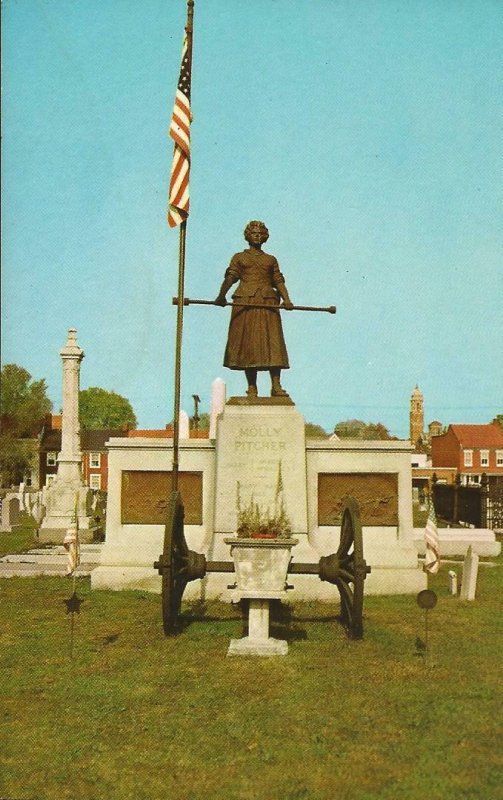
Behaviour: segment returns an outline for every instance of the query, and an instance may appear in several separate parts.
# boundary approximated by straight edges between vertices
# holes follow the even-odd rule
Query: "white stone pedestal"
[[[288,643],[283,640],[278,640],[269,636],[270,599],[283,599],[286,595],[286,581],[288,568],[291,557],[291,549],[298,543],[298,539],[290,538],[286,539],[266,540],[230,537],[225,539],[225,543],[230,545],[236,573],[236,590],[233,594],[233,601],[245,599],[249,600],[248,635],[238,640],[231,640],[227,655],[250,655],[263,656],[286,655],[288,651]]]
[[[227,654],[229,656],[244,655],[267,656],[286,655],[288,651],[288,642],[269,637],[269,609],[270,599],[249,599],[248,636],[238,639],[231,640]]]
[[[291,521],[293,534],[307,532],[306,454],[305,449],[305,428],[304,419],[292,403],[281,398],[257,398],[252,402],[244,398],[231,398],[227,403],[217,425],[216,471],[215,478],[215,516],[214,529],[217,534],[233,534],[237,528],[237,502],[238,486],[241,503],[245,506],[252,498],[264,510],[273,509],[279,482],[286,512]]]
[[[76,330],[72,328],[68,330],[67,342],[60,352],[63,364],[62,444],[58,457],[58,468],[56,479],[46,492],[46,514],[41,526],[39,534],[40,542],[62,543],[68,528],[77,514],[81,541],[88,542],[93,540],[95,523],[90,513],[91,490],[84,486],[81,471],[80,430],[79,419],[79,395],[80,365],[85,353],[79,346],[76,339]]]

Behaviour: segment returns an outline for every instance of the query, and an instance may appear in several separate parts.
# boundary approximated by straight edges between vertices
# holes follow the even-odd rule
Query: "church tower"
[[[424,399],[422,394],[417,385],[416,386],[411,395],[410,406],[410,439],[415,449],[418,445],[418,442],[423,439],[424,423]]]

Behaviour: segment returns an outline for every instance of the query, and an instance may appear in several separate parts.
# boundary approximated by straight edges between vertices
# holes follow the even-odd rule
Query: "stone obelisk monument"
[[[84,353],[77,343],[75,329],[71,328],[68,332],[67,342],[60,352],[63,364],[62,442],[61,450],[58,456],[58,465],[56,478],[47,491],[46,500],[46,514],[40,530],[40,542],[62,542],[67,529],[75,518],[76,510],[78,517],[79,533],[81,541],[92,541],[94,522],[90,515],[91,490],[83,484],[81,465],[79,406],[80,368]]]

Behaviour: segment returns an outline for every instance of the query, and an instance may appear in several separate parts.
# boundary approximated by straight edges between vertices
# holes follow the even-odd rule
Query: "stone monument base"
[[[41,544],[62,544],[64,540],[67,530],[70,526],[72,520],[61,520],[62,525],[58,526],[48,527],[39,530],[38,542]],[[83,544],[89,544],[95,541],[95,536],[96,526],[85,528],[84,523],[88,520],[79,518],[79,541]],[[51,526],[54,524],[51,519]]]
[[[286,641],[269,638],[261,640],[248,637],[244,637],[241,639],[232,639],[227,653],[227,657],[236,656],[283,656],[288,654],[288,645]]]
[[[67,530],[74,521],[75,517],[75,507],[77,502],[77,511],[80,543],[93,543],[96,526],[96,522],[90,514],[90,508],[91,490],[87,487],[80,484],[61,482],[57,480],[48,488],[46,496],[46,515],[39,530],[39,543],[62,544]]]
[[[185,510],[185,536],[189,550],[204,554],[208,561],[232,562],[225,538],[236,535],[238,499],[243,506],[253,498],[264,509],[273,509],[279,490],[292,523],[292,534],[298,541],[291,553],[294,564],[318,564],[321,557],[336,553],[340,543],[340,520],[336,512],[345,493],[356,497],[362,508],[363,546],[364,558],[372,570],[365,582],[365,595],[416,594],[427,586],[427,578],[421,567],[412,524],[411,444],[403,441],[305,440],[304,421],[294,405],[281,398],[231,398],[217,418],[215,439],[180,440],[180,478],[194,479],[182,492]],[[163,549],[165,511],[172,465],[172,441],[164,438],[124,438],[110,439],[106,537],[99,567],[92,572],[92,589],[134,589],[161,592],[161,580],[153,566]],[[339,604],[338,588],[312,574],[289,574],[288,581],[295,589],[287,594],[286,602],[315,601]],[[235,573],[212,573],[187,585],[183,598],[186,602],[212,600],[231,602]],[[164,475],[167,488],[160,492],[160,478]]]

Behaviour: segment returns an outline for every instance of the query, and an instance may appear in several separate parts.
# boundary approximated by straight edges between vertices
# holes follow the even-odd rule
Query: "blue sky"
[[[501,9],[498,0],[265,0],[195,0],[194,30],[191,213],[187,229],[186,296],[214,298],[232,254],[246,247],[241,233],[249,219],[264,219],[271,234],[265,249],[278,258],[294,303],[337,306],[337,315],[285,313],[284,325],[291,366],[282,381],[305,418],[330,430],[338,421],[352,417],[385,423],[396,436],[407,437],[410,392],[418,383],[425,396],[426,421],[487,422],[503,410],[501,163]],[[158,0],[5,0],[3,4],[3,185],[2,363],[20,363],[36,378],[45,378],[56,409],[61,405],[61,349],[72,326],[85,353],[80,384],[114,390],[130,399],[141,427],[160,427],[172,418],[176,311],[170,302],[177,288],[178,231],[168,229],[165,219],[172,146],[167,134],[179,69],[187,2]],[[197,393],[208,411],[211,382],[219,376],[227,382],[227,396],[244,393],[244,377],[222,367],[229,310],[193,306],[185,310],[181,406],[192,413],[192,394]],[[269,391],[265,375],[258,390]]]

